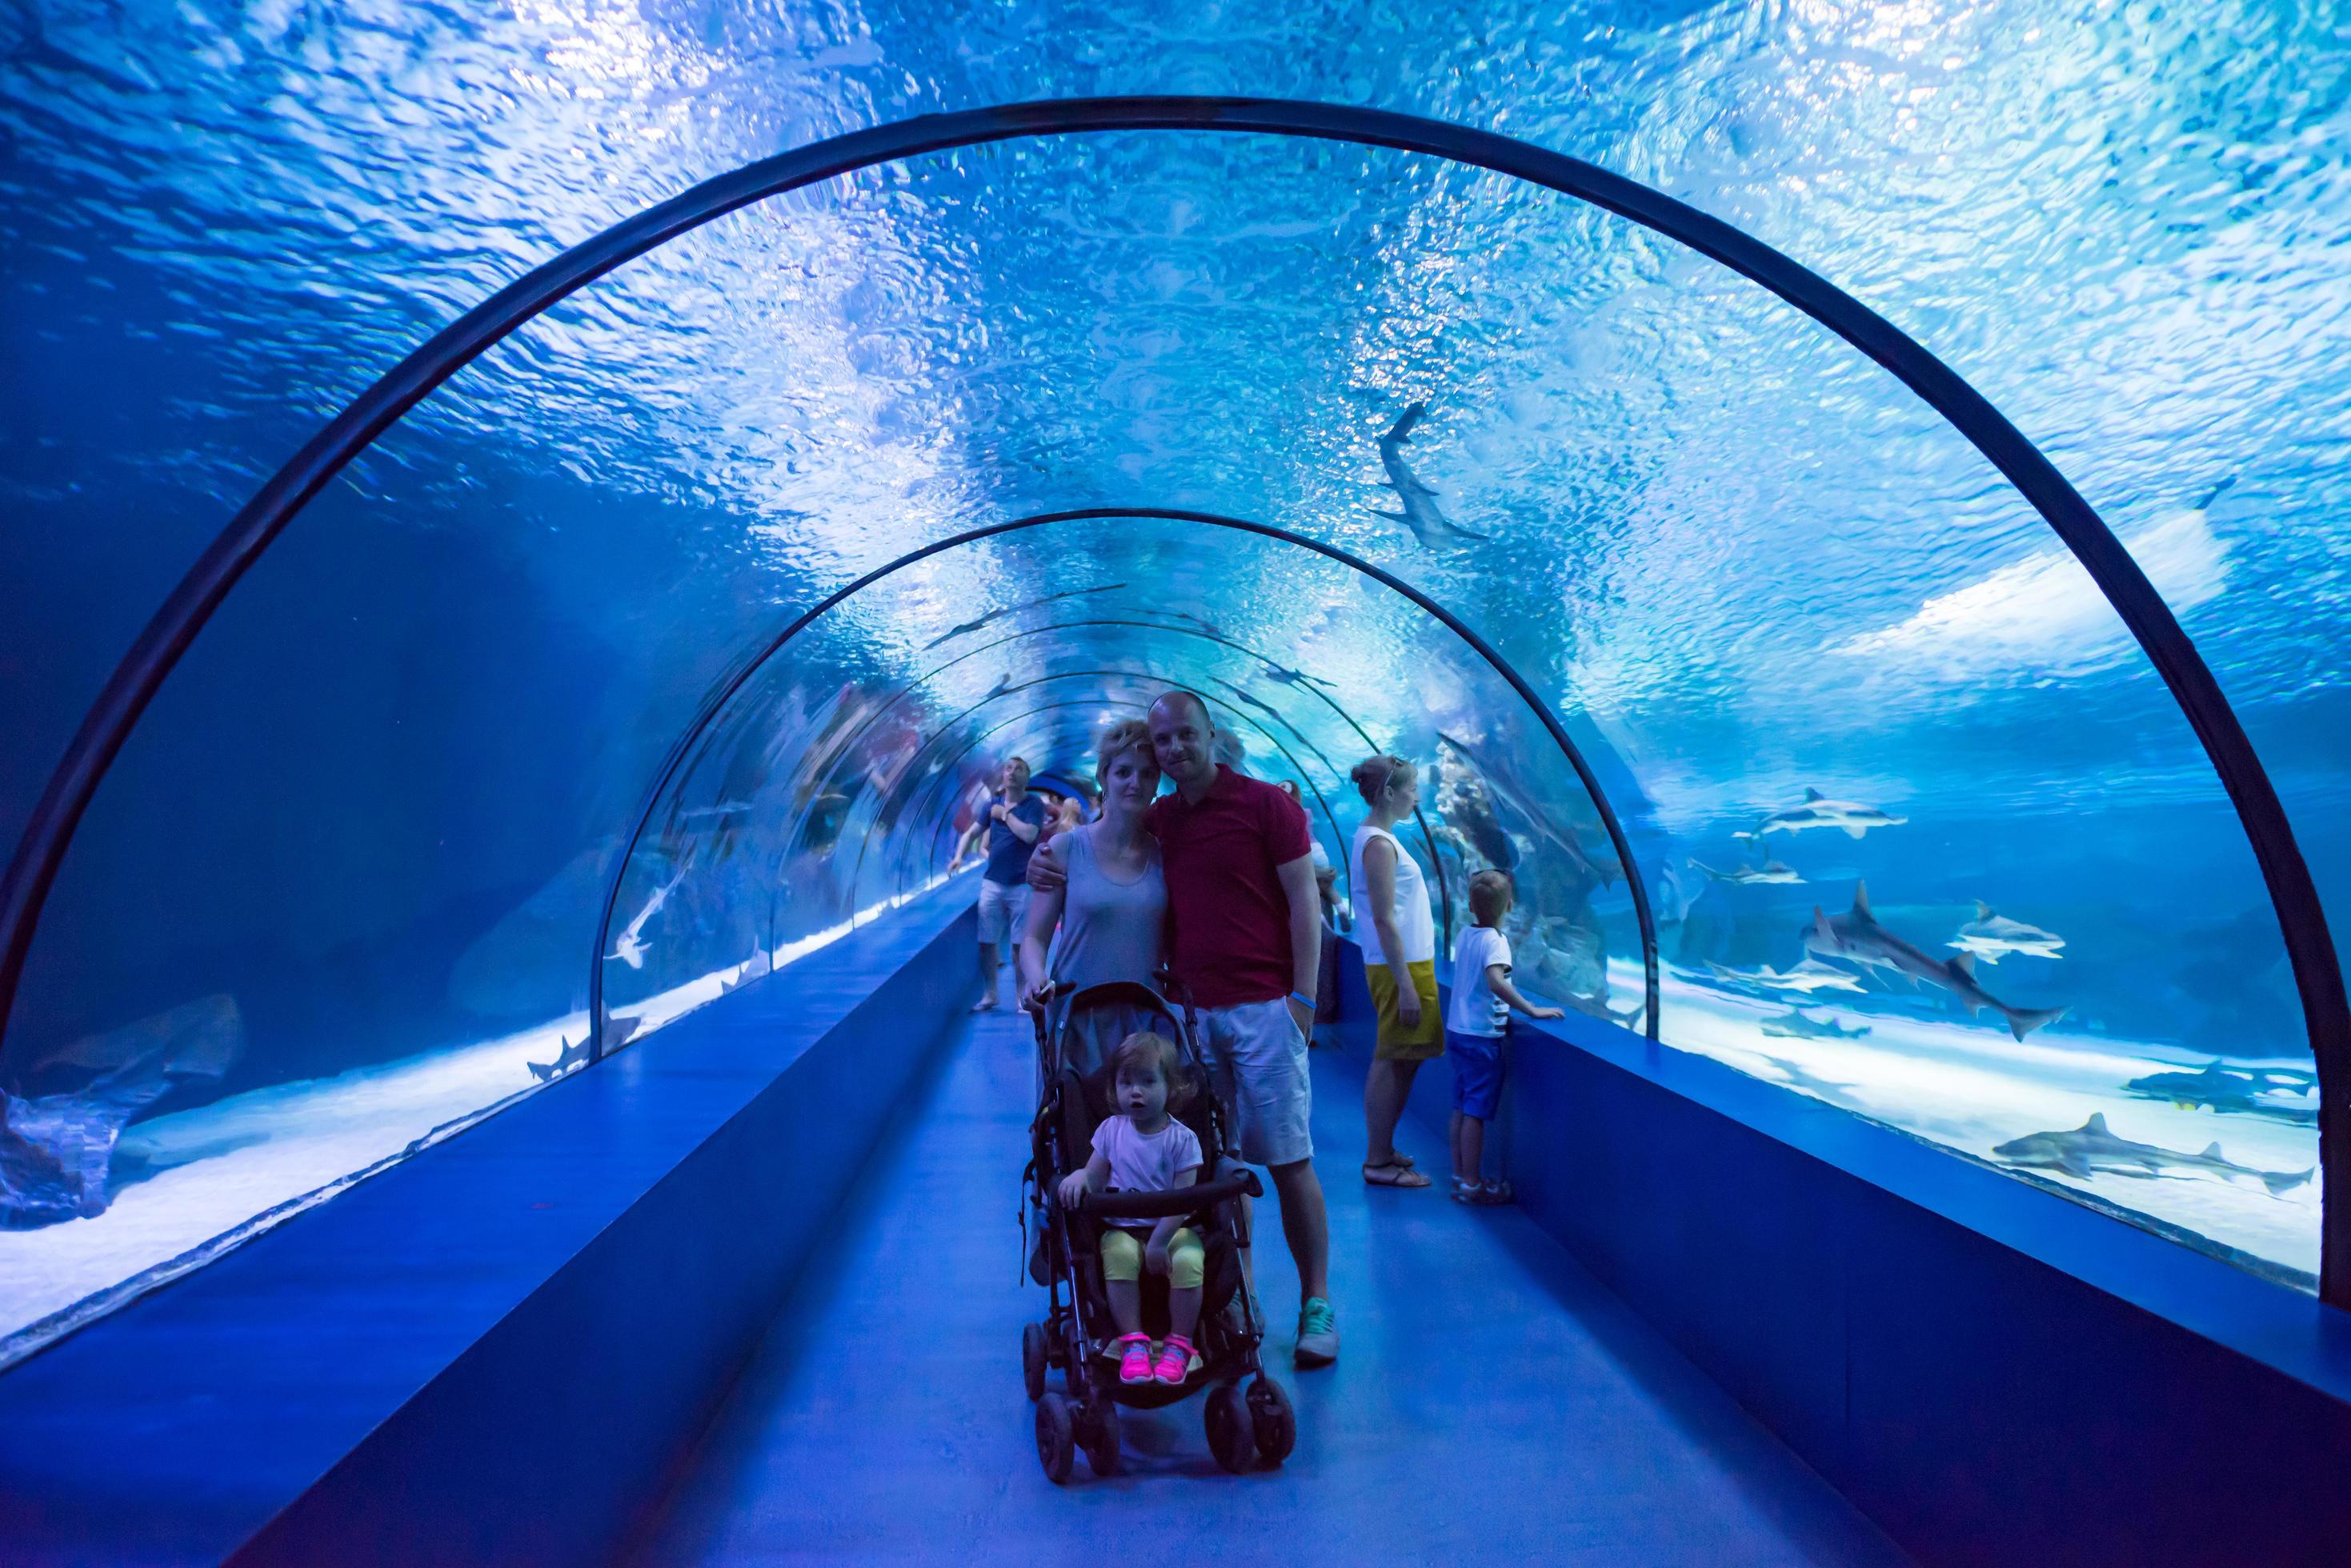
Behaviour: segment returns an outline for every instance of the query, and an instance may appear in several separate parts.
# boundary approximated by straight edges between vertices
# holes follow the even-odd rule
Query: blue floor
[[[1301,1437],[1283,1470],[1236,1478],[1219,1471],[1207,1451],[1196,1398],[1159,1413],[1123,1412],[1124,1474],[1054,1488],[1039,1469],[1019,1370],[1018,1333],[1044,1298],[1020,1280],[1015,1189],[1025,1158],[1031,1048],[1024,1020],[982,1018],[955,1040],[872,1160],[830,1248],[836,1265],[803,1282],[747,1370],[643,1555],[655,1563],[945,1558],[1095,1564],[1127,1539],[1135,1561],[1165,1561],[1195,1550],[1280,1563],[1534,1560],[1631,1563],[1884,1563],[1906,1561],[1879,1532],[1513,1210],[1468,1210],[1432,1190],[1366,1191],[1356,1172],[1363,1142],[1359,1079],[1318,1054],[1315,1132],[1331,1204],[1343,1355],[1337,1367],[1301,1375],[1289,1366],[1297,1286],[1270,1203],[1262,1210],[1258,1265],[1275,1334],[1270,1366],[1297,1399]],[[1402,1144],[1435,1172],[1442,1152],[1408,1123]]]

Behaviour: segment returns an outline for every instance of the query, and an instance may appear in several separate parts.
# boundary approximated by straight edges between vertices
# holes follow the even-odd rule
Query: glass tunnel
[[[1436,119],[1193,98],[904,118],[872,93],[683,177],[657,161],[595,224],[483,220],[463,286],[368,270],[275,337],[220,306],[274,243],[224,234],[198,286],[152,256],[189,245],[117,181],[67,201],[75,135],[128,88],[26,13],[6,65],[1,167],[15,292],[59,310],[11,310],[0,680],[10,708],[0,836],[17,844],[0,914],[0,1369],[568,1078],[662,1048],[670,1026],[914,906],[969,898],[962,846],[1009,758],[1091,815],[1095,735],[1176,688],[1204,700],[1231,769],[1293,787],[1345,913],[1359,758],[1408,756],[1426,787],[1400,842],[1427,877],[1444,961],[1487,867],[1518,884],[1506,929],[1523,991],[1664,1055],[1697,1055],[2296,1291],[2351,1301],[2351,1217],[2326,1218],[2351,1044],[2322,901],[2351,887],[2342,615],[2346,217],[2343,64],[2259,99],[2314,103],[2296,141],[2199,97],[2065,162],[2055,186],[1950,186],[1975,216],[1905,224],[1933,182],[1854,129],[1760,205],[1673,178],[1662,145],[1575,163],[1558,112],[1507,138]],[[1746,50],[1693,7],[1608,34],[1603,66],[1654,86],[1674,53]],[[462,195],[410,192],[338,239],[412,257]],[[1686,87],[1708,128],[1673,151],[1733,159],[1764,118]],[[72,362],[120,288],[122,318],[175,327]],[[291,387],[233,460],[199,432]],[[1950,277],[1985,268],[1954,223],[2018,265],[2015,294]],[[358,307],[395,323],[332,369],[335,327]],[[1974,44],[1949,69],[1964,93],[2009,78]],[[2049,344],[2031,337],[2070,265],[2081,279]],[[234,369],[191,370],[197,347],[242,337]],[[2130,360],[2130,322],[2153,322],[2164,353]],[[1828,228],[1784,220],[1820,194]]]
[[[11,710],[11,900],[21,963],[0,1058],[0,1354],[12,1361],[580,1069],[663,1046],[667,1025],[972,874],[951,862],[1008,758],[1090,807],[1094,735],[1173,686],[1203,697],[1234,769],[1293,786],[1344,896],[1357,760],[1390,751],[1418,762],[1426,788],[1402,842],[1426,874],[1449,946],[1479,868],[1511,871],[1517,981],[1536,998],[1789,1089],[2306,1292],[2321,1279],[2320,1063],[2283,924],[2318,911],[2283,902],[2174,679],[2011,474],[1883,358],[1737,266],[1603,202],[1345,128],[1057,127],[1015,118],[963,145],[848,145],[820,176],[669,217],[529,308],[526,276],[493,327],[381,398],[381,417],[243,514],[276,520],[210,601],[172,600],[188,635],[134,647],[154,678],[55,844],[54,881],[26,901],[50,805],[35,799],[99,686]],[[2245,707],[2325,891],[2343,888],[2340,566],[2308,576],[2283,492],[2342,496],[2342,430],[2308,435],[2306,472],[2240,468],[2186,441],[2177,410],[2118,433],[2032,402],[2138,570]],[[132,628],[60,596],[18,618],[21,670],[46,638],[102,674]],[[10,440],[13,493],[70,505],[30,440]],[[409,347],[486,293],[408,301]],[[126,513],[106,549],[187,557]],[[1933,296],[1888,313],[1940,348]],[[11,604],[42,594],[33,545]],[[2164,283],[2100,277],[2144,305]],[[517,244],[507,276],[558,249]]]

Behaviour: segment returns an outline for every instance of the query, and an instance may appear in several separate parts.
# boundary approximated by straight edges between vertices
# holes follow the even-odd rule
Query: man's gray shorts
[[[992,947],[1010,938],[1017,940],[1025,919],[1030,890],[1025,883],[1008,885],[982,877],[977,902],[977,940]]]
[[[1311,1158],[1311,1083],[1307,1041],[1295,1023],[1287,1000],[1276,1000],[1198,1011],[1198,1047],[1207,1065],[1216,1094],[1233,1109],[1240,1158],[1247,1162],[1272,1167]]]

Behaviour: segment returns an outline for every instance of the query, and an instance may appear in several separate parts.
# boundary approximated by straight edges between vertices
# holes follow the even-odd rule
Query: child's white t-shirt
[[[1453,1033],[1473,1037],[1494,1038],[1505,1034],[1509,1023],[1509,1005],[1487,985],[1488,967],[1499,963],[1508,973],[1512,961],[1508,939],[1496,928],[1471,926],[1457,936],[1452,990],[1445,1026]]]
[[[1123,1191],[1155,1192],[1175,1189],[1176,1175],[1203,1165],[1203,1155],[1196,1137],[1186,1124],[1171,1116],[1166,1126],[1156,1134],[1141,1134],[1126,1116],[1111,1116],[1098,1126],[1093,1136],[1093,1149],[1106,1158],[1110,1168],[1109,1187]],[[1116,1224],[1149,1229],[1154,1221],[1112,1221]]]

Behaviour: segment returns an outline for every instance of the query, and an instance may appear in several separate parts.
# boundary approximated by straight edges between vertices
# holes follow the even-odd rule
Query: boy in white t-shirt
[[[1501,1046],[1511,1008],[1537,1019],[1560,1019],[1562,1009],[1532,1005],[1510,984],[1511,950],[1499,926],[1514,903],[1514,888],[1508,872],[1489,868],[1472,876],[1468,891],[1474,925],[1457,938],[1452,989],[1446,1022],[1446,1050],[1454,1070],[1454,1109],[1451,1124],[1455,1200],[1485,1206],[1510,1201],[1509,1183],[1481,1179],[1485,1124],[1495,1116],[1503,1082]]]
[[[1108,1302],[1118,1329],[1122,1383],[1183,1383],[1195,1353],[1191,1338],[1202,1303],[1205,1255],[1201,1240],[1178,1216],[1152,1220],[1112,1220],[1101,1231],[1100,1254]],[[1128,1035],[1111,1057],[1117,1112],[1097,1127],[1090,1162],[1062,1180],[1061,1201],[1072,1205],[1087,1191],[1158,1192],[1194,1186],[1200,1173],[1204,1155],[1195,1133],[1174,1116],[1190,1097],[1176,1043],[1152,1032]],[[1169,1334],[1155,1352],[1142,1326],[1140,1277],[1144,1269],[1168,1276]]]

